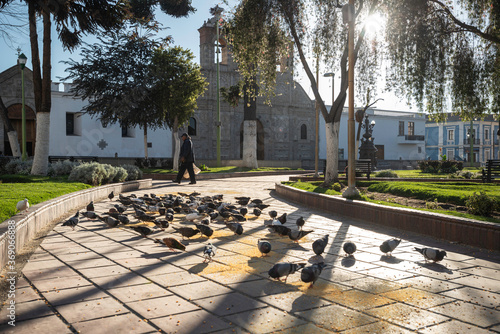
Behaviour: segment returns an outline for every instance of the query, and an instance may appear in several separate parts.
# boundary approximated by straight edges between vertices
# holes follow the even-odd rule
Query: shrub
[[[333,184],[332,189],[338,192],[340,192],[342,187],[341,187],[340,183],[336,182],[338,183],[335,183]]]
[[[454,173],[458,170],[463,170],[463,162],[459,161],[449,160],[424,160],[418,162],[419,168],[422,172],[427,173]]]
[[[116,169],[112,166],[108,164],[101,164],[101,165],[105,171],[105,174],[102,181],[102,184],[105,184],[112,183],[117,173]]]
[[[199,167],[201,171],[208,171],[209,169],[205,164],[201,164]]]
[[[398,178],[398,175],[394,172],[391,170],[386,170],[382,171],[375,173],[375,177],[385,177],[394,178]]]
[[[149,159],[149,164],[150,168],[154,168],[157,167],[158,159],[154,158],[149,158],[148,161]]]
[[[69,160],[65,160],[63,161],[59,161],[55,163],[50,164],[48,173],[50,176],[54,176],[69,175],[73,169],[75,167],[81,164],[78,162],[73,162]]]
[[[161,168],[168,169],[172,169],[173,167],[173,160],[171,159],[162,159],[160,162],[160,164]]]
[[[8,157],[0,157],[0,174],[7,174],[6,167],[7,163],[11,161],[9,160],[12,160],[12,158]]]
[[[114,183],[124,182],[128,177],[128,173],[126,169],[122,167],[114,167],[114,168],[116,172],[113,182]]]
[[[22,161],[20,158],[16,158],[11,160],[5,165],[5,169],[7,174],[12,174],[29,175],[31,171],[33,161],[31,160]]]
[[[133,165],[126,164],[121,166],[122,167],[125,169],[128,175],[126,179],[126,181],[128,181],[140,179],[142,178],[142,172],[137,166]]]
[[[96,162],[90,163],[84,163],[74,168],[68,178],[69,181],[80,182],[88,184],[95,186],[102,184],[103,180],[108,177],[108,173],[104,166]]]
[[[468,212],[475,215],[486,216],[490,216],[491,214],[496,208],[499,204],[492,198],[488,197],[485,193],[481,192],[477,193],[475,192],[466,200],[466,205]]]
[[[150,165],[150,163],[148,159],[142,158],[136,158],[135,165],[140,168],[148,168]]]
[[[437,199],[434,199],[434,202],[426,202],[426,208],[429,209],[435,209],[433,210],[441,209],[441,208],[438,204],[438,203]]]

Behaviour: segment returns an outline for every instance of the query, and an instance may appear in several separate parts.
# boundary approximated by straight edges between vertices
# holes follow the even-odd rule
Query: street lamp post
[[[221,130],[220,107],[220,93],[219,82],[220,78],[219,65],[219,55],[220,51],[219,42],[219,22],[223,9],[217,5],[209,10],[216,18],[216,102],[217,113],[216,128],[216,139],[217,163],[217,167],[221,167]]]
[[[474,135],[473,126],[473,119],[471,117],[470,123],[470,127],[468,135],[467,133],[468,140],[469,138],[470,150],[470,167],[473,167],[474,161],[474,154],[473,150],[475,137]]]
[[[27,57],[22,52],[18,57],[19,64],[21,69],[22,85],[22,159],[23,161],[27,160],[26,143],[26,123],[25,102],[24,81],[24,69],[27,61]]]

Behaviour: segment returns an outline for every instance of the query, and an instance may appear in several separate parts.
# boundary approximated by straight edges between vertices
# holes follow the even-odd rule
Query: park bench
[[[356,166],[355,170],[356,172],[356,176],[361,176],[362,174],[366,174],[368,180],[370,180],[370,176],[372,169],[371,164],[371,160],[369,159],[358,159],[360,160],[356,160]],[[338,173],[341,174],[346,174],[346,178],[348,175],[348,160],[339,160],[338,163]],[[325,165],[325,172],[326,170],[326,163]]]
[[[491,182],[495,179],[500,179],[500,160],[487,160],[486,166],[485,167],[482,171],[482,179],[483,183],[486,182]]]
[[[50,156],[48,157],[49,163],[52,163],[66,160],[73,161],[92,162],[98,162],[98,157],[96,156],[79,156],[75,157],[71,156]]]

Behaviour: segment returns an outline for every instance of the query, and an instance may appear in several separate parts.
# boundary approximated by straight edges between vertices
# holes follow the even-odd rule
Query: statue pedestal
[[[251,168],[258,168],[257,155],[257,120],[245,120],[243,126],[243,150],[242,154],[243,158],[243,166]]]

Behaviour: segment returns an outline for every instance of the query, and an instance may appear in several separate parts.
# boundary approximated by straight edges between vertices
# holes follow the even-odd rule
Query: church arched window
[[[300,130],[301,135],[301,139],[305,140],[306,138],[307,140],[307,126],[304,124],[302,124],[301,127],[301,132]]]
[[[196,136],[197,128],[197,122],[195,118],[191,117],[189,120],[188,131],[188,135],[191,136]]]

